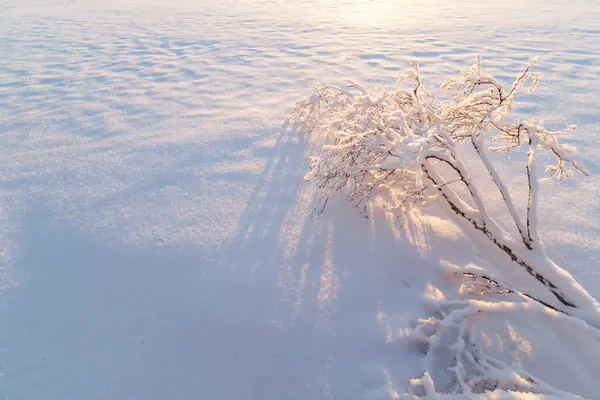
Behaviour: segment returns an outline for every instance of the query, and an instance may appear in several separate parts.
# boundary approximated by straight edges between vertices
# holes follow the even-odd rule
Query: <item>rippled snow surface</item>
[[[548,226],[543,236],[553,257],[600,297],[600,99],[600,8],[595,0],[539,0],[479,1],[463,0],[181,1],[88,1],[23,0],[3,3],[0,15],[0,301],[0,391],[8,399],[264,399],[387,398],[390,380],[402,385],[404,356],[385,346],[377,314],[400,312],[422,291],[424,277],[396,267],[411,258],[380,236],[347,210],[337,220],[352,220],[348,230],[333,222],[314,223],[306,218],[310,196],[301,181],[306,167],[303,138],[279,136],[282,122],[294,102],[309,94],[313,83],[351,78],[370,84],[392,85],[408,59],[419,59],[432,87],[482,53],[486,67],[507,81],[532,56],[541,56],[544,81],[534,96],[522,97],[520,112],[556,124],[577,124],[580,128],[569,140],[579,147],[581,158],[596,178],[543,186],[542,224]],[[510,180],[517,167],[510,165],[503,171]],[[416,291],[397,294],[407,285]]]

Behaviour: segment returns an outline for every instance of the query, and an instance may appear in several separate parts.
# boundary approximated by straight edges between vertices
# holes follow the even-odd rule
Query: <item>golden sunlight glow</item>
[[[512,325],[508,324],[507,328],[510,336],[513,341],[517,346],[519,352],[526,354],[530,354],[533,352],[533,348],[530,342],[526,338],[521,335],[514,329]]]
[[[340,18],[355,25],[378,26],[384,23],[393,21],[398,15],[402,8],[399,1],[379,0],[350,0],[342,6],[333,6],[331,11],[337,13]]]

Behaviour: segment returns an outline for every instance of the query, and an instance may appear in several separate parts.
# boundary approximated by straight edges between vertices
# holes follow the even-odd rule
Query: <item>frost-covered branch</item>
[[[563,391],[529,373],[517,362],[509,364],[482,351],[477,342],[473,324],[479,316],[500,313],[526,313],[543,315],[555,321],[569,326],[590,336],[593,340],[600,341],[600,331],[577,318],[569,316],[501,282],[487,276],[489,272],[479,267],[473,266],[461,267],[445,263],[445,268],[462,282],[460,292],[462,298],[454,300],[446,299],[438,291],[431,291],[426,300],[432,309],[432,317],[417,320],[415,325],[404,339],[425,349],[425,368],[422,377],[411,380],[407,398],[482,398],[521,398],[524,393],[572,399],[581,397]],[[451,378],[446,384],[436,386],[431,376],[442,365]]]
[[[329,85],[318,87],[313,96],[297,105],[291,119],[300,127],[322,139],[319,153],[312,157],[307,179],[314,181],[319,189],[317,213],[321,213],[332,196],[340,192],[365,214],[368,200],[380,190],[388,190],[400,204],[417,205],[423,202],[437,202],[478,244],[482,240],[492,244],[516,267],[521,268],[532,278],[514,286],[480,268],[453,268],[453,274],[464,281],[462,286],[468,297],[456,300],[428,299],[434,310],[432,317],[420,320],[410,336],[427,347],[427,359],[443,354],[451,354],[448,370],[454,377],[450,387],[436,388],[427,368],[421,378],[413,380],[411,397],[429,395],[433,398],[456,398],[450,394],[439,397],[437,390],[447,393],[458,393],[458,399],[470,394],[491,394],[491,398],[516,398],[524,392],[563,398],[575,398],[526,372],[518,365],[509,365],[480,351],[472,338],[471,321],[482,313],[517,312],[543,314],[586,333],[600,342],[600,305],[574,278],[548,258],[538,234],[538,153],[545,152],[556,159],[556,164],[545,167],[546,178],[572,178],[575,172],[589,174],[574,158],[575,148],[558,140],[575,129],[574,125],[558,132],[546,129],[541,121],[517,121],[512,117],[516,95],[524,90],[533,91],[542,77],[532,70],[538,60],[532,60],[508,87],[483,72],[479,58],[475,64],[461,71],[460,76],[447,78],[441,88],[452,93],[454,101],[440,102],[424,87],[417,63],[398,82],[404,86],[391,91],[381,88],[374,94],[351,80],[346,89]],[[509,153],[520,149],[528,154],[524,169],[527,181],[527,202],[518,205],[488,156],[488,152]],[[501,198],[515,230],[506,230],[498,221],[498,210],[490,206],[489,192],[480,190],[481,185],[466,162],[465,146],[471,146]]]
[[[297,105],[291,119],[302,127],[323,139],[320,153],[312,157],[307,179],[314,181],[320,190],[317,212],[321,212],[331,196],[340,192],[364,213],[369,199],[381,189],[389,189],[400,203],[416,204],[422,201],[437,201],[467,230],[476,235],[481,234],[534,279],[528,294],[564,313],[582,318],[595,326],[600,326],[599,304],[565,271],[549,260],[539,239],[537,215],[538,191],[537,152],[544,151],[556,158],[556,164],[546,167],[547,178],[571,178],[576,170],[587,176],[587,171],[573,157],[575,148],[560,142],[558,138],[575,129],[572,125],[561,131],[551,131],[545,128],[541,121],[515,122],[512,116],[515,96],[524,90],[533,91],[539,82],[541,75],[532,71],[537,61],[533,59],[508,87],[482,71],[481,62],[478,58],[475,64],[461,71],[460,76],[447,78],[442,87],[453,94],[453,101],[441,102],[424,87],[418,65],[414,64],[399,82],[402,86],[391,91],[381,88],[374,94],[351,80],[345,89],[329,85],[318,87],[313,96]],[[509,153],[520,148],[528,152],[528,160],[525,168],[528,184],[528,202],[522,206],[525,210],[525,221],[520,218],[518,207],[487,154],[493,152]],[[470,143],[502,198],[518,237],[514,237],[497,222],[498,214],[490,209],[487,193],[481,191],[465,161],[463,143]]]
[[[516,311],[548,315],[547,308],[534,302],[493,301],[475,300],[442,300],[430,299],[430,304],[436,308],[434,317],[419,320],[417,325],[410,333],[409,340],[419,343],[427,349],[425,364],[426,368],[421,378],[411,380],[410,393],[411,397],[444,398],[448,397],[438,397],[438,393],[454,393],[457,398],[471,398],[475,394],[479,398],[501,398],[496,396],[514,394],[516,399],[518,394],[529,394],[546,395],[558,398],[576,399],[581,397],[563,391],[529,373],[518,363],[509,364],[482,351],[474,339],[472,328],[473,321],[480,315],[493,313],[512,312]],[[449,383],[443,387],[436,387],[430,375],[436,365],[445,365],[452,378]],[[556,312],[550,317],[557,318],[566,317],[562,314]],[[504,289],[501,294],[514,293],[508,289]]]

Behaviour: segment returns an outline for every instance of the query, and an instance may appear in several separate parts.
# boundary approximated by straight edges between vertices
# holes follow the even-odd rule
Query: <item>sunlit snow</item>
[[[439,83],[481,54],[488,69],[501,79],[509,79],[533,56],[541,56],[542,83],[534,95],[521,98],[519,113],[545,119],[548,126],[578,125],[578,129],[569,139],[593,177],[556,184],[541,184],[540,232],[552,257],[598,298],[600,294],[600,111],[600,8],[595,0],[516,0],[483,2],[468,0],[310,0],[104,1],[22,0],[1,4],[0,24],[0,399],[388,399],[403,391],[409,378],[419,375],[421,352],[401,346],[402,331],[421,311],[422,296],[439,276],[439,261],[467,264],[481,259],[455,228],[441,217],[414,214],[415,223],[408,226],[381,211],[366,221],[342,201],[316,221],[311,220],[312,189],[303,181],[308,165],[308,137],[281,128],[294,103],[310,94],[315,81],[340,83],[351,77],[369,86],[392,85],[409,60],[419,60],[429,83]],[[525,337],[536,322],[517,316],[524,332],[492,319],[489,326],[515,339],[501,344],[496,337],[483,338],[491,348],[502,348],[532,368],[544,366],[545,379],[586,396],[598,395],[598,364],[575,366],[586,351],[582,343],[563,343],[559,332],[551,332],[542,346]],[[510,163],[501,172],[517,190],[521,184]],[[567,364],[577,371],[564,377]]]

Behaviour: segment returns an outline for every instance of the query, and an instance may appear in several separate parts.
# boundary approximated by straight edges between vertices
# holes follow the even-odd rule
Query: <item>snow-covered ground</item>
[[[518,0],[484,2],[468,0],[309,0],[99,1],[27,0],[0,3],[0,372],[0,399],[387,399],[406,388],[407,379],[421,374],[420,353],[397,340],[410,321],[422,314],[422,293],[444,283],[437,267],[441,259],[457,263],[478,262],[478,256],[452,224],[439,216],[415,214],[407,227],[380,210],[366,222],[344,202],[328,210],[317,223],[310,219],[312,190],[303,183],[309,146],[304,135],[283,132],[283,123],[294,102],[310,94],[313,82],[341,82],[349,76],[368,85],[392,84],[407,59],[419,59],[429,82],[438,82],[482,54],[488,69],[507,80],[532,56],[539,55],[545,78],[535,95],[522,100],[521,113],[546,118],[547,124],[577,124],[580,128],[569,140],[579,147],[581,160],[595,176],[584,180],[542,186],[541,225],[548,252],[595,296],[600,298],[600,121],[600,8],[595,0]],[[514,343],[500,343],[492,336],[488,343],[516,357],[565,389],[600,399],[598,365],[576,365],[585,350],[579,343],[564,344],[558,331],[537,346],[507,324],[492,320],[489,325],[514,337]],[[511,165],[502,172],[519,185]],[[577,372],[560,379],[569,367]]]

